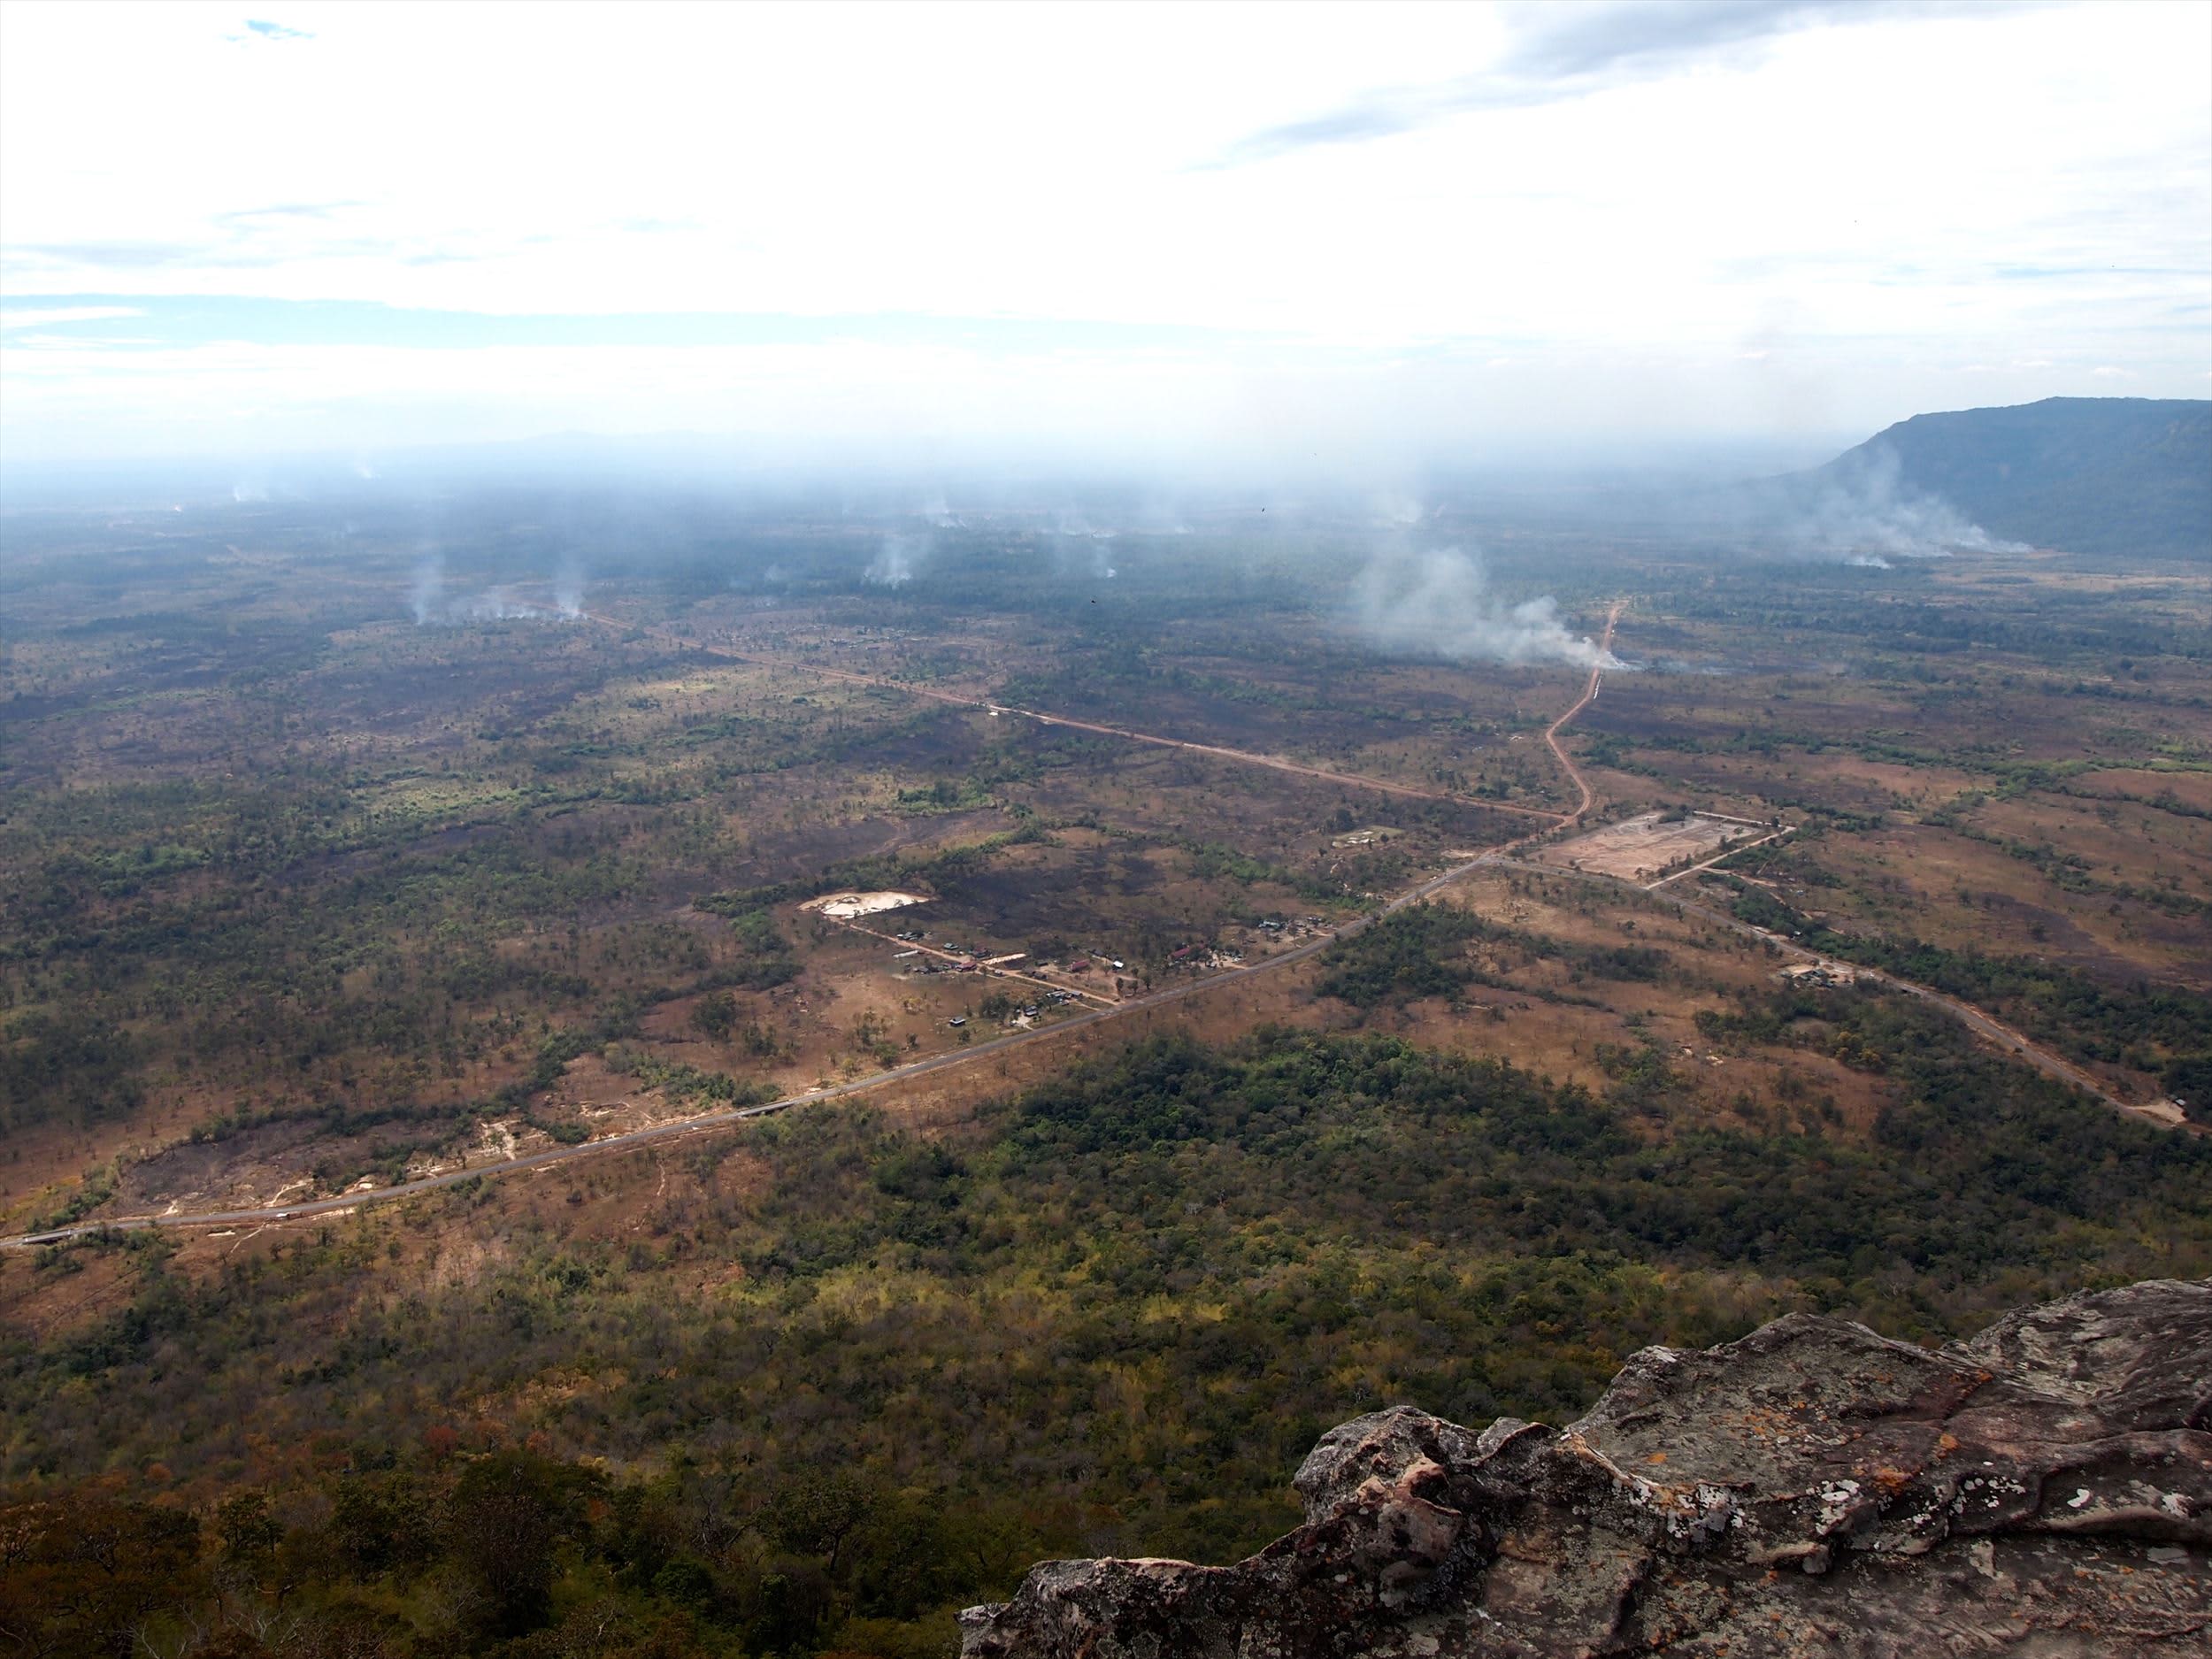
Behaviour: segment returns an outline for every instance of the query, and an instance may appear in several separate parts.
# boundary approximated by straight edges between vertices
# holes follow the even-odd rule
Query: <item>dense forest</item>
[[[159,1240],[121,1234],[49,1252],[39,1271],[62,1275],[121,1251],[139,1273],[131,1305],[68,1343],[10,1342],[0,1378],[14,1629],[32,1601],[69,1609],[42,1652],[89,1655],[211,1630],[221,1653],[936,1653],[953,1606],[999,1594],[1038,1555],[1134,1547],[1223,1559],[1290,1524],[1285,1475],[1322,1427],[1402,1398],[1461,1419],[1571,1417],[1638,1346],[1724,1340],[1788,1308],[1834,1310],[1920,1338],[1971,1328],[1999,1305],[2079,1285],[2212,1269],[2212,1147],[2118,1122],[2034,1074],[1976,1050],[1951,1022],[1901,997],[1747,997],[1711,1033],[1814,1045],[1891,1080],[1893,1102],[1866,1141],[1809,1126],[1765,1135],[1657,1126],[1670,1078],[1663,1056],[1624,1055],[1605,1095],[1384,1037],[1264,1033],[1227,1049],[1163,1038],[1083,1066],[1005,1102],[964,1135],[924,1141],[864,1112],[811,1111],[684,1152],[700,1195],[626,1244],[543,1227],[518,1231],[480,1278],[379,1290],[365,1270],[406,1247],[406,1211],[324,1230],[199,1283],[165,1271]],[[483,1192],[448,1200],[465,1230]]]

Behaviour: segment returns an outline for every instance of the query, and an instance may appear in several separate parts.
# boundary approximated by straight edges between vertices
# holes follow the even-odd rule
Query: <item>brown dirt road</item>
[[[823,1087],[757,1106],[719,1110],[506,1160],[318,1200],[259,1208],[127,1217],[0,1238],[0,1248],[40,1247],[102,1232],[288,1222],[345,1213],[362,1206],[715,1130],[804,1105],[847,1098],[949,1067],[970,1064],[1023,1044],[1063,1037],[1071,1031],[1163,1005],[1301,962],[1396,910],[1424,901],[1495,857],[1578,820],[1593,803],[1592,791],[1556,741],[1556,733],[1595,696],[1602,668],[1594,667],[1581,696],[1547,732],[1548,741],[1583,796],[1572,815],[1509,809],[1545,818],[1544,827],[1435,875],[1344,926],[1258,962],[1024,1031],[931,1056],[852,1081]],[[1306,766],[1279,759],[1009,709],[1005,711],[1165,746],[1194,750],[1325,779],[1468,805],[1493,804]],[[662,630],[640,629],[668,642],[738,660],[909,692],[963,707],[986,709],[1006,706],[841,671],[791,664],[710,646]],[[1609,650],[1622,605],[1617,602],[1609,613],[1602,646]],[[605,626],[627,629],[634,625],[587,611],[585,617]]]
[[[667,644],[754,665],[806,673],[833,681],[889,690],[967,710],[997,713],[1152,746],[1178,749],[1323,781],[1360,787],[1406,798],[1429,800],[1544,819],[1555,825],[1567,820],[1567,815],[1544,809],[1494,802],[1297,762],[1286,758],[1094,722],[918,685],[904,680],[796,661],[700,641],[667,629],[628,622],[603,613],[584,611],[585,618],[611,628],[635,631]],[[1577,710],[1594,695],[1595,670],[1592,685]]]
[[[1558,740],[1560,733],[1596,698],[1602,677],[1602,662],[1593,668],[1581,696],[1547,729],[1546,741],[1580,796],[1571,814],[1545,814],[1547,826],[1431,878],[1346,926],[1260,962],[1055,1022],[910,1063],[882,1072],[757,1106],[717,1111],[488,1164],[308,1202],[213,1212],[138,1216],[0,1238],[0,1248],[46,1245],[105,1231],[273,1223],[340,1214],[369,1204],[719,1129],[801,1106],[848,1098],[949,1067],[971,1064],[1018,1046],[1063,1036],[1072,1030],[1163,1005],[1304,960],[1397,910],[1423,902],[1479,867],[1516,864],[1509,856],[1523,846],[1578,822],[1596,804],[1594,792]],[[2169,1124],[2109,1094],[2078,1068],[1975,1008],[1921,985],[1861,969],[1863,975],[1946,1009],[1981,1036],[2086,1092],[2134,1121]],[[1272,758],[1031,714],[1035,718],[1408,794],[1427,794],[1404,787],[1309,768]],[[1755,933],[1789,953],[1816,959],[1814,953],[1677,895],[1655,891],[1652,895],[1732,929]],[[1004,707],[849,672],[809,668],[807,672],[902,690],[970,708]],[[666,635],[670,641],[745,661],[793,666]],[[1533,864],[1518,865],[1546,875],[1615,882],[1611,878]],[[1609,654],[1624,603],[1611,605],[1600,646]],[[629,626],[603,617],[592,618],[610,626]]]

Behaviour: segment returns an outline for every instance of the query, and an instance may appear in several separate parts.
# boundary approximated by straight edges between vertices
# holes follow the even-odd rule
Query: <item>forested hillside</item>
[[[1893,426],[1810,475],[1808,480],[1851,488],[1893,470],[1896,488],[1940,498],[1993,536],[2099,557],[2212,557],[2212,401],[2125,398],[2052,398],[2031,404],[1918,415]]]
[[[1972,1045],[1940,1015],[1881,995],[1821,1001],[1752,996],[1739,1018],[1888,1079],[1896,1094],[1871,1137],[1664,1128],[1678,1079],[1661,1050],[1622,1052],[1604,1095],[1387,1038],[1266,1033],[1230,1049],[1163,1039],[1074,1069],[933,1142],[862,1112],[820,1110],[680,1154],[696,1196],[633,1229],[579,1186],[561,1226],[518,1225],[481,1190],[325,1228],[198,1282],[165,1271],[160,1240],[119,1235],[47,1253],[42,1275],[133,1273],[128,1303],[66,1342],[10,1339],[0,1376],[11,1604],[69,1608],[52,1654],[109,1653],[124,1631],[219,1627],[227,1653],[939,1653],[955,1606],[1003,1593],[1033,1559],[1090,1549],[1236,1556],[1294,1520],[1281,1472],[1344,1412],[1417,1399],[1475,1422],[1502,1411],[1566,1421],[1645,1343],[1710,1344],[1792,1308],[1840,1311],[1916,1337],[1973,1329],[2003,1302],[2081,1281],[2212,1270],[2212,1144],[2128,1125]],[[1371,978],[1395,954],[1431,966],[1383,976],[1400,985],[1449,980],[1450,936],[1412,924],[1359,941]],[[418,1224],[433,1219],[452,1242],[426,1262]]]

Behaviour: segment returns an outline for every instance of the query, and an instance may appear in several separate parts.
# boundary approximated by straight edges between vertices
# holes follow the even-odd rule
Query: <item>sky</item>
[[[1171,468],[1394,469],[1745,438],[1819,447],[1920,412],[2068,396],[2212,396],[2212,4],[1844,4],[1797,0],[1530,5],[934,6],[58,4],[0,5],[0,451],[13,467],[81,458],[389,451],[573,433],[707,434],[738,456],[981,464],[998,455]]]

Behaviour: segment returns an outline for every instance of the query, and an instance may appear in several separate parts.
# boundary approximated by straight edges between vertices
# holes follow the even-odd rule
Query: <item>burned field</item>
[[[901,625],[885,623],[882,603],[820,602],[745,609],[720,601],[673,619],[671,634],[716,649],[879,679],[927,692],[1392,781],[1408,787],[1559,810],[1561,782],[1538,738],[1557,710],[1557,676],[1552,670],[1393,661],[1299,605],[1269,595],[1229,620],[1208,616],[1157,618],[1121,609],[1067,618],[1048,612],[1010,620],[900,606]]]
[[[453,1467],[520,1445],[651,1480],[718,1479],[760,1500],[748,1550],[837,1469],[966,1525],[1013,1571],[1037,1554],[1249,1548],[1289,1524],[1279,1471],[1312,1428],[1393,1397],[1563,1417],[1641,1344],[1723,1340],[1790,1309],[1824,1309],[1924,1339],[2099,1277],[2212,1271],[2212,1146],[2188,1124],[2128,1118],[1869,974],[1791,976],[1796,942],[1982,1007],[2131,1102],[2187,1091],[2212,1047],[2202,941],[2205,661],[2170,644],[2185,596],[1985,586],[1987,572],[1912,572],[1877,605],[1842,572],[1743,576],[1531,542],[1535,566],[1583,569],[1582,622],[1631,594],[1602,692],[1559,733],[1596,798],[1587,817],[1543,736],[1588,683],[1581,666],[1502,667],[1356,649],[1325,557],[1256,586],[1193,558],[1118,548],[1111,580],[1000,538],[894,592],[858,573],[872,539],[833,524],[764,531],[755,566],[598,574],[573,618],[488,546],[447,563],[445,598],[416,620],[406,544],[333,561],[242,512],[155,604],[142,560],[41,588],[8,644],[33,671],[10,703],[0,918],[0,1226],[88,1225],[56,1247],[0,1252],[2,1479],[99,1478],[176,1504],[380,1480],[387,1446],[454,1447]],[[855,1093],[708,1131],[698,1120],[829,1087]],[[121,1233],[103,1220],[233,1210],[251,1218]],[[1014,1460],[1051,1502],[990,1509]],[[920,1624],[842,1651],[929,1652]],[[369,1204],[354,1198],[425,1176],[455,1184]]]
[[[0,870],[25,897],[1,972],[12,1035],[1,1199],[12,1220],[157,1208],[195,1194],[324,1193],[842,1079],[1266,961],[1490,849],[1520,841],[1560,870],[1652,882],[1784,821],[1793,837],[1725,860],[1707,901],[1870,942],[2028,960],[2121,992],[2143,982],[2205,991],[2201,680],[2158,638],[2201,638],[2206,619],[2185,585],[2100,584],[2035,565],[1913,572],[1909,592],[1853,595],[1850,572],[1776,581],[1722,603],[1707,573],[1653,561],[1622,627],[1630,660],[1566,736],[1602,803],[1574,840],[1545,833],[1574,795],[1541,739],[1577,688],[1571,671],[1394,658],[1347,636],[1315,568],[1208,588],[1181,549],[1158,555],[1141,603],[1141,548],[1110,583],[1077,565],[1025,577],[1015,536],[929,590],[884,592],[822,571],[857,542],[793,532],[780,588],[642,573],[602,580],[571,617],[485,546],[445,567],[446,595],[422,622],[403,549],[300,554],[271,523],[243,514],[176,558],[61,552],[21,614]],[[1543,994],[1510,1026],[1535,1051],[1578,997],[1634,1011],[1563,956],[1482,970]],[[2152,1094],[2199,1040],[2188,1021],[2105,1057],[2116,1087]],[[925,902],[886,916],[830,917],[811,902],[837,889],[906,891]]]
[[[1145,719],[1197,721],[1200,741],[1374,768],[1424,793],[1397,793],[933,700],[823,667],[875,668],[996,698],[1096,652],[1060,624],[990,612],[934,632],[858,618],[851,598],[733,604],[652,580],[601,582],[586,613],[563,615],[492,546],[452,557],[432,601],[406,548],[355,547],[339,559],[275,511],[238,513],[186,548],[107,554],[71,543],[27,565],[8,707],[11,807],[0,828],[0,872],[17,894],[0,979],[9,1011],[0,1207],[11,1223],[330,1194],[844,1077],[1035,1022],[1060,1006],[1041,990],[894,969],[890,949],[802,909],[824,883],[915,884],[935,926],[990,956],[1020,953],[1106,1000],[1257,959],[1537,821],[1471,799],[1479,789],[1541,802],[1556,785],[1541,772],[1486,787],[1450,765],[1473,728],[1513,723],[1544,677],[1525,673],[1472,713],[1394,692],[1436,671],[1390,664],[1344,687],[1340,662],[1306,687],[1291,642],[1250,697],[1204,670],[1168,673],[1221,694],[1134,708]],[[1294,742],[1286,709],[1319,734]]]

